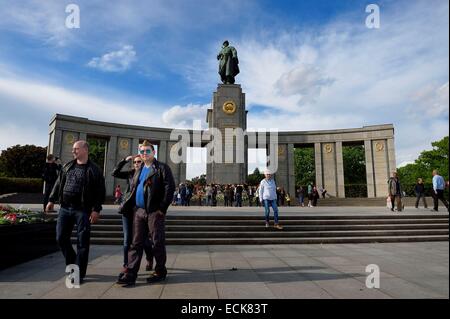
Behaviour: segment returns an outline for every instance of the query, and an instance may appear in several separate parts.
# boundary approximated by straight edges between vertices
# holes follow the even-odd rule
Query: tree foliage
[[[107,142],[105,139],[92,137],[88,138],[89,148],[89,159],[99,166],[99,167],[103,172],[105,160],[106,154],[106,148]]]
[[[256,186],[259,185],[260,181],[264,178],[264,174],[261,173],[259,169],[260,168],[255,168],[255,169],[252,174],[249,174],[247,178],[247,184],[252,186]]]
[[[308,147],[303,148],[295,148],[294,153],[295,177],[296,185],[300,186],[305,186],[311,182],[315,185],[315,167],[314,148]]]
[[[399,168],[398,171],[399,177],[403,184],[415,184],[419,177],[423,179],[425,183],[431,183],[432,179],[432,170],[437,169],[442,176],[447,180],[449,179],[449,136],[445,136],[443,139],[431,143],[433,149],[422,151],[418,158],[415,161],[415,162]]]
[[[28,178],[41,178],[42,173],[46,162],[46,148],[33,145],[17,145],[10,147],[3,151],[0,156],[0,174],[5,177]]]
[[[202,174],[199,176],[195,177],[191,179],[192,184],[196,185],[205,186],[206,184],[206,174]]]
[[[343,155],[344,177],[344,185],[353,184],[366,184],[366,176],[365,155],[365,151],[363,145],[357,145],[353,146],[343,146]]]

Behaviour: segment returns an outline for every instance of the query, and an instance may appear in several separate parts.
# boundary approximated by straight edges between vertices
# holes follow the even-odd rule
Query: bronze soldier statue
[[[219,75],[220,73],[222,83],[227,84],[235,84],[235,76],[240,72],[239,70],[237,52],[235,48],[229,45],[229,41],[224,41],[223,45],[221,50],[217,56],[217,59],[220,60],[219,65]]]

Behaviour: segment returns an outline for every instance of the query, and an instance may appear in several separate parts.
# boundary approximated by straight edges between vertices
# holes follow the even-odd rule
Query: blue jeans
[[[56,240],[65,258],[66,265],[77,264],[80,270],[80,278],[84,278],[87,270],[90,241],[90,228],[89,213],[83,211],[70,208],[63,208],[61,207],[58,214],[56,229]],[[77,226],[77,252],[74,251],[71,241],[71,236],[75,223]]]
[[[123,266],[126,267],[128,263],[128,255],[132,241],[133,237],[132,230],[133,232],[133,224],[134,214],[123,214],[122,217],[123,235],[124,233],[123,249],[124,257],[123,262]],[[146,260],[151,264],[153,260],[152,248],[152,244],[147,237],[144,244],[144,251],[146,256]]]
[[[278,209],[277,205],[276,200],[264,200],[263,203],[264,203],[265,213],[265,219],[267,223],[269,222],[270,206],[272,207],[274,215],[274,223],[277,224],[278,224]]]

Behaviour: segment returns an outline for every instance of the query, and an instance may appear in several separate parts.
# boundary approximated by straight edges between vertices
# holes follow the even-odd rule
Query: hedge
[[[0,194],[17,193],[42,193],[43,189],[43,183],[42,179],[38,178],[20,178],[0,177]]]

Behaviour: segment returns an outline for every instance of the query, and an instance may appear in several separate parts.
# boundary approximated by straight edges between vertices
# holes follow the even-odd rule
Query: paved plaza
[[[65,285],[64,262],[60,251],[50,255],[4,270],[0,274],[0,299],[11,298],[102,298],[187,299],[204,298],[208,299],[249,298],[255,299],[274,298],[449,298],[449,242],[419,242],[413,243],[305,245],[179,246],[168,246],[168,264],[169,275],[165,282],[152,285],[147,284],[145,279],[148,275],[143,266],[135,287],[127,288],[120,287],[114,283],[122,262],[122,246],[92,246],[86,281],[80,288],[67,289]],[[380,269],[380,289],[368,289],[365,284],[367,275],[365,267],[370,264],[377,264]]]
[[[68,289],[65,284],[65,266],[62,254],[57,252],[35,260],[0,271],[0,299],[11,298],[123,298],[167,299],[176,298],[184,299],[205,298],[209,299],[248,298],[256,299],[275,298],[449,298],[449,242],[438,242],[383,243],[290,245],[286,244],[266,245],[167,245],[168,257],[167,265],[169,273],[166,282],[148,285],[145,280],[149,273],[142,268],[135,287],[124,288],[115,284],[122,262],[122,246],[92,245],[86,281],[80,288]],[[280,207],[280,216],[384,215],[401,214],[388,212],[384,207]],[[170,207],[169,215],[196,215],[223,216],[230,215],[263,216],[262,208],[208,207]],[[380,289],[370,289],[366,287],[366,267],[370,264],[377,264],[380,270]],[[404,214],[437,214],[423,209],[407,208]],[[117,214],[115,206],[105,205],[103,214]],[[39,209],[40,205],[23,205],[24,208]],[[439,215],[448,216],[448,212],[441,211]]]

